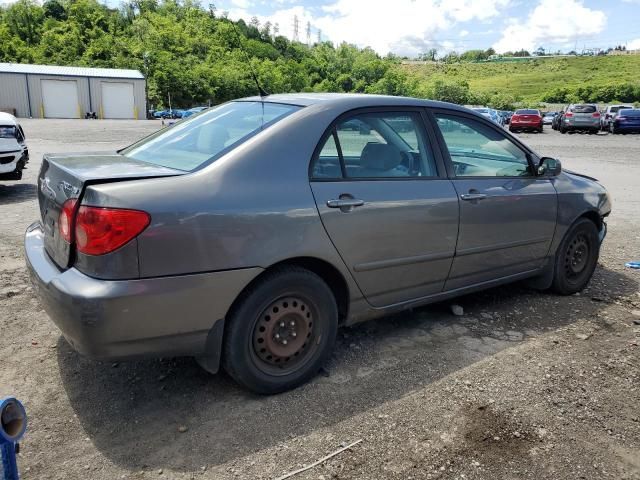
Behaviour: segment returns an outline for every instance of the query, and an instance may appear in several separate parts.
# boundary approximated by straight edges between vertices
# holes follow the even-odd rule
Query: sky
[[[511,50],[525,49],[531,51],[541,47],[548,51],[581,51],[585,48],[606,48],[624,43],[629,48],[640,48],[640,0],[390,0],[212,0],[219,12],[227,12],[231,19],[243,18],[248,22],[256,15],[262,24],[268,21],[279,24],[279,33],[292,39],[295,15],[299,20],[299,40],[307,42],[307,23],[311,24],[311,40],[316,42],[319,30],[323,39],[338,43],[345,41],[363,47],[370,47],[382,55],[389,53],[412,57],[436,47],[441,54],[454,50],[485,49],[492,47],[500,53]]]
[[[640,49],[640,0],[354,0],[200,0],[204,8],[213,3],[221,15],[224,11],[233,20],[243,18],[248,24],[255,15],[263,25],[268,21],[279,26],[279,34],[294,38],[294,17],[298,18],[299,31],[298,40],[307,42],[307,25],[310,25],[311,42],[316,42],[320,33],[323,41],[331,41],[337,44],[344,41],[363,47],[371,47],[382,56],[391,53],[402,56],[415,57],[435,47],[441,56],[451,51],[494,48],[498,53],[523,49],[532,52],[541,47],[548,52],[606,48],[624,44],[629,49]],[[117,7],[123,0],[98,0],[112,7]],[[9,3],[16,0],[0,0],[0,4]]]

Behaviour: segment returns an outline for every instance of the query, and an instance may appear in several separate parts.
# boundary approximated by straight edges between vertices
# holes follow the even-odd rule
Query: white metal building
[[[0,110],[14,112],[19,117],[48,118],[84,118],[87,112],[95,112],[99,118],[112,119],[145,119],[145,92],[146,84],[143,74],[136,70],[76,67],[41,65],[0,63]]]

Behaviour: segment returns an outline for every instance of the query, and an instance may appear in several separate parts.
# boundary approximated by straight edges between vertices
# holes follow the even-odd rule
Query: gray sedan
[[[570,295],[586,287],[596,266],[611,207],[608,192],[595,179],[561,170],[560,161],[540,156],[484,116],[454,105],[408,98],[359,95],[301,94],[242,99],[209,109],[118,152],[45,155],[38,181],[40,219],[29,227],[24,240],[30,275],[46,310],[71,345],[81,353],[100,358],[182,355],[194,356],[205,369],[215,373],[221,365],[239,383],[256,392],[275,393],[295,387],[313,377],[332,350],[338,327],[526,278],[532,286]]]

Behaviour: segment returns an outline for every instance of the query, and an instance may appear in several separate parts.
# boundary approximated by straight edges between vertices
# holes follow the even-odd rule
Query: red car
[[[511,132],[527,130],[532,131],[534,130],[540,133],[543,133],[543,119],[539,110],[533,109],[519,109],[513,114],[510,121],[509,128]]]

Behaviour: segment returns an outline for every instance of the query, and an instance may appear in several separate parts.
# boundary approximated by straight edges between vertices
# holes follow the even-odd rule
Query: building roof
[[[81,67],[65,66],[28,64],[0,63],[0,73],[8,73],[31,74],[61,76],[91,77],[112,78],[145,79],[141,72],[137,70]]]

